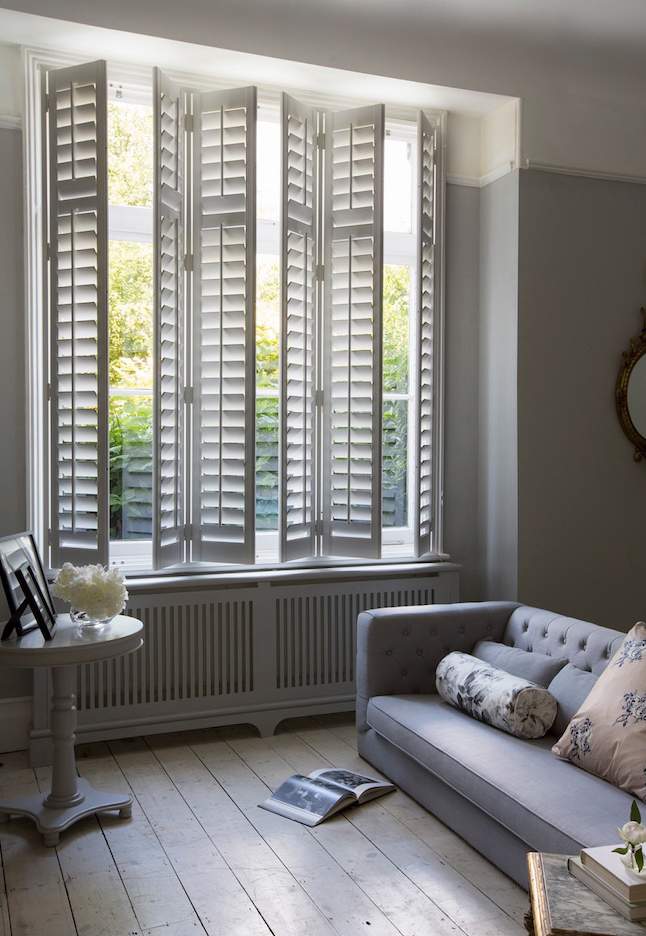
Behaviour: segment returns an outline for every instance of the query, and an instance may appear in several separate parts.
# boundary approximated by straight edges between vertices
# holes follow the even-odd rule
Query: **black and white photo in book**
[[[396,789],[392,784],[339,768],[324,768],[312,772],[307,776],[296,774],[288,778],[269,798],[259,805],[263,808],[310,826],[316,825],[350,805],[359,805]]]

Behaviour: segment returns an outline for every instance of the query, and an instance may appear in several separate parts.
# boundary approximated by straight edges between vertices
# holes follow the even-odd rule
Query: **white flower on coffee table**
[[[69,603],[73,609],[86,613],[88,617],[94,620],[108,620],[121,612],[128,598],[128,594],[122,573],[116,569],[107,569],[100,565],[90,565],[78,567],[66,562],[59,572],[52,588],[52,593],[57,597]]]
[[[617,830],[621,840],[625,843],[624,847],[619,847],[613,850],[621,856],[624,863],[640,873],[644,870],[644,854],[643,847],[646,842],[646,826],[642,824],[640,811],[637,802],[633,800],[630,815],[630,820]]]

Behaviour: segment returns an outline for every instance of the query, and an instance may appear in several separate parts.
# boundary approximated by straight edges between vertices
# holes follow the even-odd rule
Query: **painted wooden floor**
[[[271,739],[259,739],[247,728],[217,729],[90,745],[78,748],[79,771],[97,786],[132,792],[134,802],[132,821],[106,816],[84,820],[65,834],[57,850],[44,847],[30,822],[18,819],[0,827],[3,880],[0,895],[0,936],[313,936],[520,936],[527,899],[523,891],[400,791],[335,818],[313,830],[259,809],[256,805],[287,775],[330,765],[375,771],[357,757],[351,716],[293,720]],[[46,787],[48,770],[31,770],[23,754],[0,755],[0,796]]]

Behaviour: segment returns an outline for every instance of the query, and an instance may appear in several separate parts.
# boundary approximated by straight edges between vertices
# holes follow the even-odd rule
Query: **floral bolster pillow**
[[[557,703],[547,690],[523,678],[512,675],[466,653],[452,652],[441,660],[436,671],[436,684],[438,693],[444,700],[475,718],[520,738],[540,738],[548,732],[557,714]]]
[[[552,750],[557,755],[631,793],[646,801],[646,624],[640,621],[631,629]]]

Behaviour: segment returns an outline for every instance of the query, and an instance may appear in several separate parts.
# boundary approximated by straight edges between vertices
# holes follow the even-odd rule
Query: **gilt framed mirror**
[[[634,447],[634,459],[639,462],[646,457],[646,309],[642,308],[641,313],[643,321],[642,329],[639,335],[631,339],[629,350],[622,354],[622,364],[617,378],[615,398],[618,416],[625,434]]]

